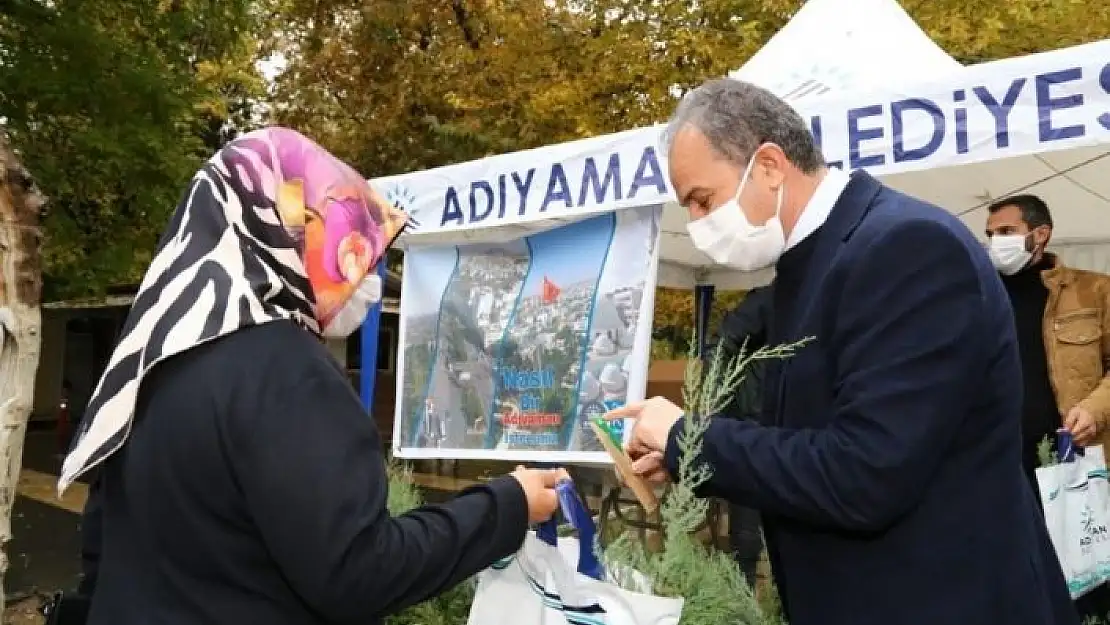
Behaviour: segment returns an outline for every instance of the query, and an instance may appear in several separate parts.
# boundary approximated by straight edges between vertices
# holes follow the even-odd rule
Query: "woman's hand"
[[[540,523],[546,521],[552,517],[559,505],[558,497],[554,487],[560,482],[571,478],[565,469],[528,469],[519,465],[511,475],[517,480],[525,494],[528,504],[528,515],[530,523]]]

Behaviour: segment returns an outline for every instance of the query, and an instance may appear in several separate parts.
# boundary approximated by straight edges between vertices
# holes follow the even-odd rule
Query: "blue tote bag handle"
[[[554,517],[538,525],[535,531],[538,538],[545,543],[553,547],[558,545],[557,523]]]
[[[597,556],[594,549],[597,533],[594,520],[570,480],[564,480],[555,487],[563,515],[578,534],[579,544],[578,573],[600,581],[604,581],[604,568]],[[540,524],[536,530],[537,537],[544,542],[553,547],[558,545],[557,521],[553,518]]]
[[[1056,433],[1056,451],[1057,461],[1061,463],[1074,462],[1076,454],[1083,455],[1083,448],[1075,444],[1071,433],[1066,428],[1059,428]]]

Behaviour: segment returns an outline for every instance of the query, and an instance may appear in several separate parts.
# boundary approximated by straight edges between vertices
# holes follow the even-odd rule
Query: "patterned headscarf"
[[[309,139],[286,128],[269,128],[244,135],[224,147],[194,176],[161,241],[138,291],[118,343],[88,405],[77,442],[66,459],[58,483],[59,494],[83,473],[100,463],[121,447],[130,431],[142,378],[160,361],[243,328],[281,319],[291,319],[312,333],[324,335],[363,284],[378,278],[373,270],[408,217],[384,201],[359,174]]]

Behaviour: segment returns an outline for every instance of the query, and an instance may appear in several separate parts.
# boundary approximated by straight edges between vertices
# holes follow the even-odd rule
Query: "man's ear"
[[[755,167],[761,169],[765,177],[765,181],[770,188],[777,190],[784,182],[786,168],[789,164],[789,160],[782,149],[777,144],[765,144],[766,147],[757,153]]]
[[[1039,245],[1042,249],[1046,248],[1051,238],[1052,230],[1050,226],[1044,225],[1034,229],[1034,235]]]

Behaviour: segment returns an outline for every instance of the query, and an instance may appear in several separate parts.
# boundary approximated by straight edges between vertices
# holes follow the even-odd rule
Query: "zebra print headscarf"
[[[360,175],[313,142],[288,128],[269,128],[244,135],[223,148],[196,173],[165,232],[135,298],[118,343],[88,405],[78,438],[64,463],[58,485],[59,494],[83,473],[102,462],[123,445],[130,431],[139,389],[145,374],[160,361],[243,328],[281,319],[291,319],[312,333],[325,334],[337,318],[351,317],[344,308],[362,285],[378,276],[371,271],[407,217],[383,201]]]

